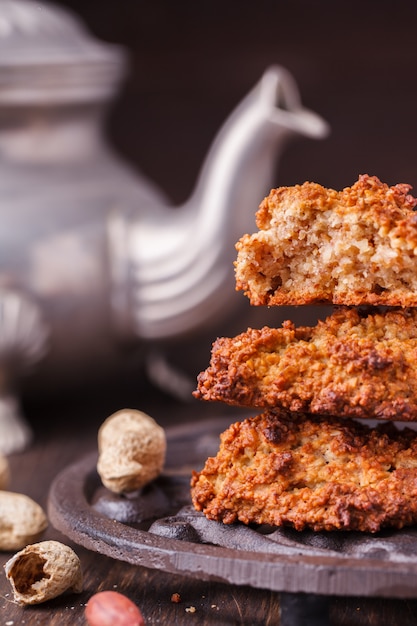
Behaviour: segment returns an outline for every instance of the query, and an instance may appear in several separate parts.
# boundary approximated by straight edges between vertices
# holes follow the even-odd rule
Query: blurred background
[[[303,104],[326,120],[332,130],[327,138],[319,140],[299,138],[286,147],[276,167],[273,186],[298,184],[308,180],[338,189],[352,185],[362,173],[375,175],[388,184],[408,183],[417,189],[417,157],[414,148],[417,137],[417,44],[416,40],[417,6],[413,1],[348,2],[294,0],[282,1],[241,1],[99,0],[56,0],[54,4],[75,13],[97,40],[122,46],[130,59],[128,73],[108,111],[104,131],[113,150],[136,171],[145,175],[166,195],[174,206],[181,205],[190,196],[211,142],[228,115],[257,82],[270,65],[281,65],[291,73],[297,84]],[[211,342],[220,334],[235,334],[246,328],[244,320],[235,316],[207,332],[163,347],[169,361],[193,382],[199,371],[208,365]],[[142,370],[141,348],[131,350],[118,374],[105,383],[105,390],[114,399],[109,411],[138,398],[139,391],[151,384]],[[287,310],[282,312],[261,311],[259,323],[279,323],[283,317],[294,316],[298,322],[305,312]],[[30,406],[39,402],[36,377],[25,381],[24,389]],[[82,392],[70,386],[69,395],[77,400]],[[51,384],[50,394],[62,392]],[[86,388],[91,390],[91,380],[85,380]],[[103,380],[98,380],[98,388],[103,390]]]
[[[58,0],[58,4],[75,11],[99,39],[125,46],[131,58],[130,74],[111,112],[108,122],[109,138],[120,153],[161,186],[175,203],[180,203],[188,197],[210,142],[229,113],[259,79],[264,70],[271,64],[280,64],[289,70],[297,82],[304,105],[324,116],[333,130],[327,140],[296,142],[288,148],[276,174],[276,185],[289,185],[311,180],[339,189],[354,182],[360,173],[374,174],[387,183],[408,182],[417,188],[417,166],[414,147],[417,137],[417,39],[417,4],[411,0],[368,2],[357,0],[347,2],[296,0],[222,1],[116,0]]]

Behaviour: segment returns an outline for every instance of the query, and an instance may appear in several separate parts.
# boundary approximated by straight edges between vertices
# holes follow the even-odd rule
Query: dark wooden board
[[[229,425],[230,418],[219,418],[167,429],[168,452],[165,473],[147,489],[129,498],[112,494],[103,488],[96,470],[97,455],[94,453],[77,461],[58,475],[52,485],[49,502],[49,516],[53,524],[72,540],[87,548],[126,562],[177,574],[186,573],[189,577],[294,593],[310,593],[324,595],[376,596],[417,598],[417,532],[414,528],[371,535],[362,533],[302,533],[270,529],[266,532],[239,524],[227,525],[209,521],[190,506],[189,481],[192,468],[199,469],[210,454],[216,454],[219,434]]]
[[[72,546],[80,557],[84,575],[84,589],[80,595],[64,596],[40,606],[23,608],[13,604],[11,588],[4,575],[0,575],[0,624],[11,622],[28,626],[85,626],[84,607],[90,596],[101,589],[116,589],[130,597],[141,609],[148,625],[165,624],[195,626],[279,626],[281,592],[241,585],[223,583],[131,564],[98,553],[80,546],[50,525],[43,538],[60,540]],[[111,403],[106,401],[90,404],[78,401],[67,407],[61,403],[33,406],[31,415],[36,427],[36,437],[33,446],[26,452],[10,457],[12,473],[11,489],[28,494],[46,508],[49,489],[59,473],[96,450],[96,435],[98,426],[107,415]],[[417,601],[413,599],[395,599],[387,597],[353,597],[345,595],[329,597],[327,606],[330,624],[334,626],[417,626]],[[196,412],[196,406],[179,406],[163,396],[152,399],[148,397],[141,398],[141,407],[166,426],[185,422],[195,426],[198,413],[207,416],[204,405]],[[117,406],[134,405],[129,395],[124,393]],[[0,553],[0,569],[10,557],[12,553]],[[172,593],[179,593],[183,600],[177,605],[171,601]],[[290,596],[298,603],[301,598]]]

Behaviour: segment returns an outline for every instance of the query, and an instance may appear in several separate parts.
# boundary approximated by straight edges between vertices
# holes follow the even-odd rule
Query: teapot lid
[[[81,21],[70,12],[46,2],[26,0],[0,0],[0,104],[34,104],[80,102],[108,99],[115,91],[124,73],[126,62],[124,50],[120,46],[96,41],[87,31]]]

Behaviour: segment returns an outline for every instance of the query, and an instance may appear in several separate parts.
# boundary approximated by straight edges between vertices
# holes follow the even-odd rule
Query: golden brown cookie
[[[257,214],[258,233],[244,235],[236,245],[238,252],[235,268],[237,290],[243,290],[253,305],[300,305],[322,302],[352,306],[362,305],[417,306],[417,215],[413,210],[417,200],[409,194],[411,187],[405,183],[390,187],[374,176],[362,175],[354,185],[339,192],[311,182],[272,190],[262,203]]]
[[[341,308],[313,327],[296,327],[289,320],[280,328],[251,329],[233,338],[220,337],[213,345],[209,367],[198,375],[198,386],[194,396],[200,399],[223,402],[231,405],[267,408],[282,407],[295,411],[349,417],[412,421],[417,421],[417,309],[381,311],[373,309],[362,315],[357,309]]]
[[[232,424],[222,435],[218,456],[208,458],[202,471],[193,473],[191,488],[193,505],[210,519],[227,523],[239,522],[278,526],[291,526],[298,530],[309,528],[316,531],[347,530],[375,532],[384,527],[400,528],[417,523],[417,432],[407,428],[401,432],[390,422],[373,429],[352,420],[297,414],[270,410],[256,417]]]

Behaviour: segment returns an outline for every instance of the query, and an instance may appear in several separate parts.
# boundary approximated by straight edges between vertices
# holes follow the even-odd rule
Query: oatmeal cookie
[[[194,396],[199,399],[223,402],[231,405],[266,408],[283,407],[293,411],[349,417],[391,420],[417,421],[417,309],[380,311],[371,306],[366,312],[353,308],[337,308],[329,317],[315,326],[297,327],[290,321],[284,322],[281,328],[250,329],[234,338],[221,337],[214,342],[209,367],[199,374]]]
[[[407,428],[401,431],[391,422],[372,428],[350,419],[296,414],[281,410],[271,410],[257,416],[231,425],[221,436],[220,446],[217,456],[208,458],[201,472],[192,472],[191,493],[194,507],[208,518],[228,524],[239,521],[245,524],[265,524],[275,526],[291,526],[298,530],[309,528],[315,531],[352,530],[374,533],[384,527],[400,528],[417,523],[417,432]]]
[[[235,263],[236,289],[244,291],[253,305],[301,305],[321,302],[352,306],[368,304],[409,307],[417,305],[417,215],[414,210],[417,200],[409,194],[411,188],[408,184],[387,185],[374,176],[362,175],[354,185],[338,191],[310,182],[299,185],[274,189],[262,203],[257,214],[258,233],[244,235],[236,245],[238,253]]]

